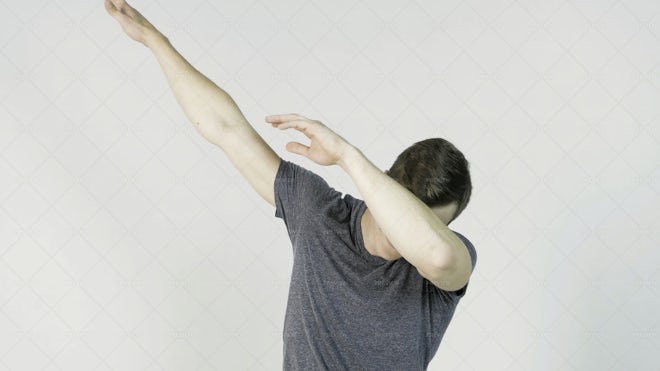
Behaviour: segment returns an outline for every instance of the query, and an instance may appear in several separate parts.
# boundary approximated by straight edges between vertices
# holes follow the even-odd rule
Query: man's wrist
[[[164,44],[169,42],[168,38],[158,30],[156,30],[146,35],[144,41],[144,45],[150,49],[154,50],[156,48],[160,45]]]
[[[343,152],[337,164],[345,171],[349,173],[350,166],[355,164],[357,160],[359,160],[363,155],[359,149],[351,144],[347,144],[346,148]]]

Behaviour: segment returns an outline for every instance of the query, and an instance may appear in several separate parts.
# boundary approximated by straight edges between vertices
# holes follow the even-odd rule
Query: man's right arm
[[[147,46],[154,54],[163,71],[179,105],[198,131],[205,139],[221,148],[239,171],[265,200],[274,206],[274,181],[281,159],[260,136],[248,122],[232,98],[226,92],[197,70],[174,48],[166,37],[124,0],[105,0],[105,8],[120,24],[129,37]]]

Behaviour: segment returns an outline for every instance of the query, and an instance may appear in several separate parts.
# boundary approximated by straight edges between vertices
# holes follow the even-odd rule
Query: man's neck
[[[390,244],[386,237],[378,226],[376,222],[373,218],[368,208],[367,208],[363,214],[361,221],[361,225],[364,245],[366,249],[371,255],[380,257],[387,260],[394,260],[400,258],[401,256]]]

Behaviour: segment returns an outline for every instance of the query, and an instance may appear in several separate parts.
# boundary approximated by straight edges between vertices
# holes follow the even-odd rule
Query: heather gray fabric
[[[464,295],[466,287],[456,292],[450,292],[439,289],[421,276],[414,267],[402,258],[392,261],[370,255],[364,246],[360,220],[366,208],[364,201],[334,190],[318,175],[296,164],[282,160],[278,169],[274,186],[276,207],[275,216],[283,219],[293,246],[293,268],[284,325],[284,356],[283,369],[288,370],[395,370],[399,371],[424,370],[437,350],[459,300]],[[465,237],[456,233],[468,246],[474,268],[476,253],[473,246]]]

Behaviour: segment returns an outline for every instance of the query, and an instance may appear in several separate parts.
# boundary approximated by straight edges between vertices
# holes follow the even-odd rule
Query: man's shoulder
[[[290,182],[299,186],[327,185],[327,182],[319,175],[315,172],[303,166],[293,162],[282,159],[276,175],[276,181],[283,182]]]
[[[340,192],[334,188],[322,177],[313,171],[295,163],[283,159],[275,179],[275,193],[277,206],[280,211],[276,211],[276,217],[287,213],[291,216],[296,215],[301,219],[314,220],[321,218],[332,218],[348,222],[351,212],[358,209],[361,201],[349,194]]]
[[[473,244],[467,237],[460,233],[454,230],[452,230],[463,242],[466,246],[470,254],[472,262],[472,265],[473,271],[476,264],[477,257],[477,253],[475,248]]]

